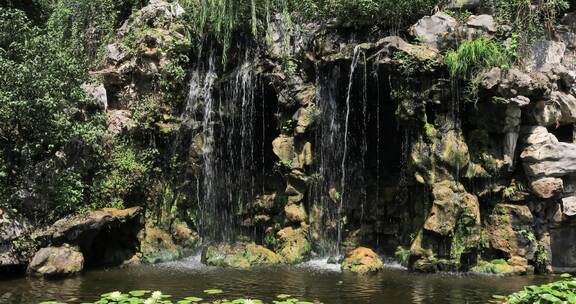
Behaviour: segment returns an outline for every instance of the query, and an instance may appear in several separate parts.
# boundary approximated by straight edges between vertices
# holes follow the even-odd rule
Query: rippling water
[[[20,278],[8,280],[0,280],[0,303],[18,304],[23,303],[36,303],[40,301],[53,299],[78,303],[97,299],[99,294],[113,290],[126,291],[141,289],[160,290],[177,298],[187,296],[204,296],[202,290],[216,288],[224,290],[226,296],[255,298],[270,301],[278,294],[289,294],[303,299],[320,301],[327,304],[362,304],[366,303],[415,304],[487,303],[493,294],[503,294],[516,291],[529,284],[538,284],[550,281],[554,277],[538,276],[512,277],[498,277],[455,274],[416,274],[407,272],[397,265],[391,264],[378,274],[362,276],[340,272],[338,265],[327,264],[322,260],[314,260],[301,265],[237,270],[209,267],[201,265],[198,257],[192,257],[184,260],[150,266],[144,266],[125,269],[93,270],[82,275],[61,280],[48,280],[36,278]]]

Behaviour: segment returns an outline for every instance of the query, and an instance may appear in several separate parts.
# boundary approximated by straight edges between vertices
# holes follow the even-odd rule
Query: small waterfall
[[[217,57],[212,49],[207,62],[200,61],[191,73],[187,106],[184,115],[192,116],[197,115],[201,123],[203,140],[202,155],[202,171],[196,181],[197,189],[199,234],[210,240],[232,242],[238,233],[239,221],[238,214],[242,212],[244,205],[255,196],[257,177],[257,154],[261,152],[256,146],[255,131],[257,114],[255,100],[256,85],[250,53],[247,50],[240,67],[224,77],[218,77]]]

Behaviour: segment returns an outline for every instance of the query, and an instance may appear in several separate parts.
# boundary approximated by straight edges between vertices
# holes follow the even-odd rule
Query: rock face
[[[352,272],[363,274],[372,272],[376,272],[383,269],[383,263],[379,256],[372,250],[368,248],[364,247],[359,247],[347,253],[344,259],[341,264],[342,270]]]
[[[0,208],[0,273],[6,272],[15,271],[25,267],[32,253],[33,247],[29,237],[31,230],[31,226],[25,219],[21,218],[9,210],[8,209]]]
[[[49,276],[64,276],[79,273],[84,268],[84,258],[82,254],[77,248],[69,246],[67,243],[59,247],[48,247],[40,249],[34,256],[28,267],[29,272],[36,275]]]
[[[502,252],[507,258],[520,257],[530,260],[533,259],[537,249],[537,244],[533,228],[534,224],[534,218],[528,206],[504,204],[498,204],[494,209],[488,220],[486,228],[486,235],[491,247]]]
[[[35,240],[42,245],[60,246],[66,244],[77,246],[83,254],[87,264],[118,265],[134,256],[139,248],[138,234],[143,228],[143,209],[138,207],[121,210],[112,208],[107,208],[86,213],[67,217],[58,221],[46,229],[34,235]]]

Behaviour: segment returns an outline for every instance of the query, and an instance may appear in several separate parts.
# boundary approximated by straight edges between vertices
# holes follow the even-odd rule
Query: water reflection
[[[176,297],[193,296],[201,296],[204,289],[216,288],[224,290],[227,296],[259,298],[270,302],[278,294],[283,293],[310,300],[318,300],[328,304],[366,304],[370,303],[415,304],[486,303],[493,294],[502,294],[516,291],[529,284],[539,284],[552,280],[552,277],[538,277],[534,276],[505,278],[450,274],[424,275],[409,273],[401,269],[389,268],[379,274],[362,276],[340,272],[336,266],[315,260],[298,266],[263,268],[248,270],[235,270],[204,266],[200,264],[198,256],[181,261],[152,266],[145,266],[127,269],[95,270],[76,277],[60,280],[49,280],[34,278],[22,278],[0,281],[0,303],[19,304],[27,304],[52,299],[74,303],[94,300],[102,293],[115,290],[127,291],[138,289],[161,290]]]

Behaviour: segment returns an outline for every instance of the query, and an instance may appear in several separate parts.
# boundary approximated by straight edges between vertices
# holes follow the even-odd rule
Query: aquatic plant
[[[551,303],[576,303],[576,278],[575,278],[568,274],[563,274],[561,280],[551,283],[538,286],[531,285],[524,288],[525,289],[509,296],[503,296],[495,295],[494,298],[497,299],[504,300],[506,304],[527,304],[538,303],[542,304]]]
[[[206,304],[210,303],[215,304],[266,304],[263,300],[248,298],[229,299],[225,298],[214,298],[207,300],[199,297],[191,296],[185,297],[178,300],[173,300],[171,295],[165,294],[160,291],[140,290],[134,290],[126,293],[115,291],[107,293],[101,295],[100,300],[93,302],[83,304],[189,304],[202,302]],[[271,301],[272,304],[322,304],[317,301],[312,302],[308,301],[304,301],[287,294],[280,294],[276,296],[278,300]],[[208,289],[203,291],[208,295],[216,295],[224,293],[224,291],[217,289]],[[65,304],[65,302],[55,301],[43,301],[38,304]]]

